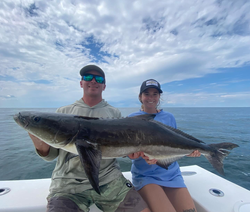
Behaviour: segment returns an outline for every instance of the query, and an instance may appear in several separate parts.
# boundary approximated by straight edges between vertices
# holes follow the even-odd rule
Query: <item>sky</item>
[[[161,107],[250,107],[250,0],[179,0],[145,0],[141,1],[123,0],[116,1],[110,0],[64,0],[0,0],[0,108],[55,108],[71,104],[82,97],[83,91],[80,85],[80,77],[79,72],[82,67],[89,64],[96,64],[104,70],[106,75],[106,88],[103,94],[103,98],[115,107],[140,107],[138,96],[142,82],[148,79],[155,79],[161,84],[163,92],[161,99]]]

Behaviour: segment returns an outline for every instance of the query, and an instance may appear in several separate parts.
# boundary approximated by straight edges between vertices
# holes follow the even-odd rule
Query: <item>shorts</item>
[[[58,212],[62,211],[73,212],[88,212],[91,205],[94,204],[101,210],[105,212],[139,212],[148,207],[146,203],[132,185],[132,183],[122,176],[107,184],[100,187],[101,195],[97,193],[92,189],[84,191],[81,193],[74,194],[60,193],[54,194],[48,201],[47,212]]]

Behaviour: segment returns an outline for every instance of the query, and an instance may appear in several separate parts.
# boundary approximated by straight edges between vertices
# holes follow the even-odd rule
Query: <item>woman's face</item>
[[[157,108],[157,104],[158,104],[160,98],[160,94],[158,90],[154,88],[149,88],[147,89],[139,96],[140,100],[144,106],[145,111],[146,110],[149,109],[153,109]]]

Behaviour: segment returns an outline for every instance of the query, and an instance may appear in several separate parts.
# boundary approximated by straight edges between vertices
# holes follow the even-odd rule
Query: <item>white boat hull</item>
[[[185,183],[195,203],[198,212],[250,212],[250,191],[239,186],[216,175],[198,166],[194,165],[195,166],[189,166],[181,167]],[[34,180],[26,180],[0,181],[0,212],[45,212],[47,202],[46,198],[48,194],[51,179],[36,179]],[[101,212],[94,204],[91,208],[90,212]],[[122,172],[126,178],[131,180],[131,172]],[[10,189],[9,193],[7,189]]]

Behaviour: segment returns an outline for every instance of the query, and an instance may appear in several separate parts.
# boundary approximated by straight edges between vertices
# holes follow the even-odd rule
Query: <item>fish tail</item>
[[[207,145],[210,146],[213,150],[208,154],[204,155],[207,159],[218,172],[222,175],[224,175],[223,162],[224,158],[231,152],[227,150],[232,150],[233,148],[240,147],[236,144],[227,142],[223,142],[225,143],[211,144]]]

